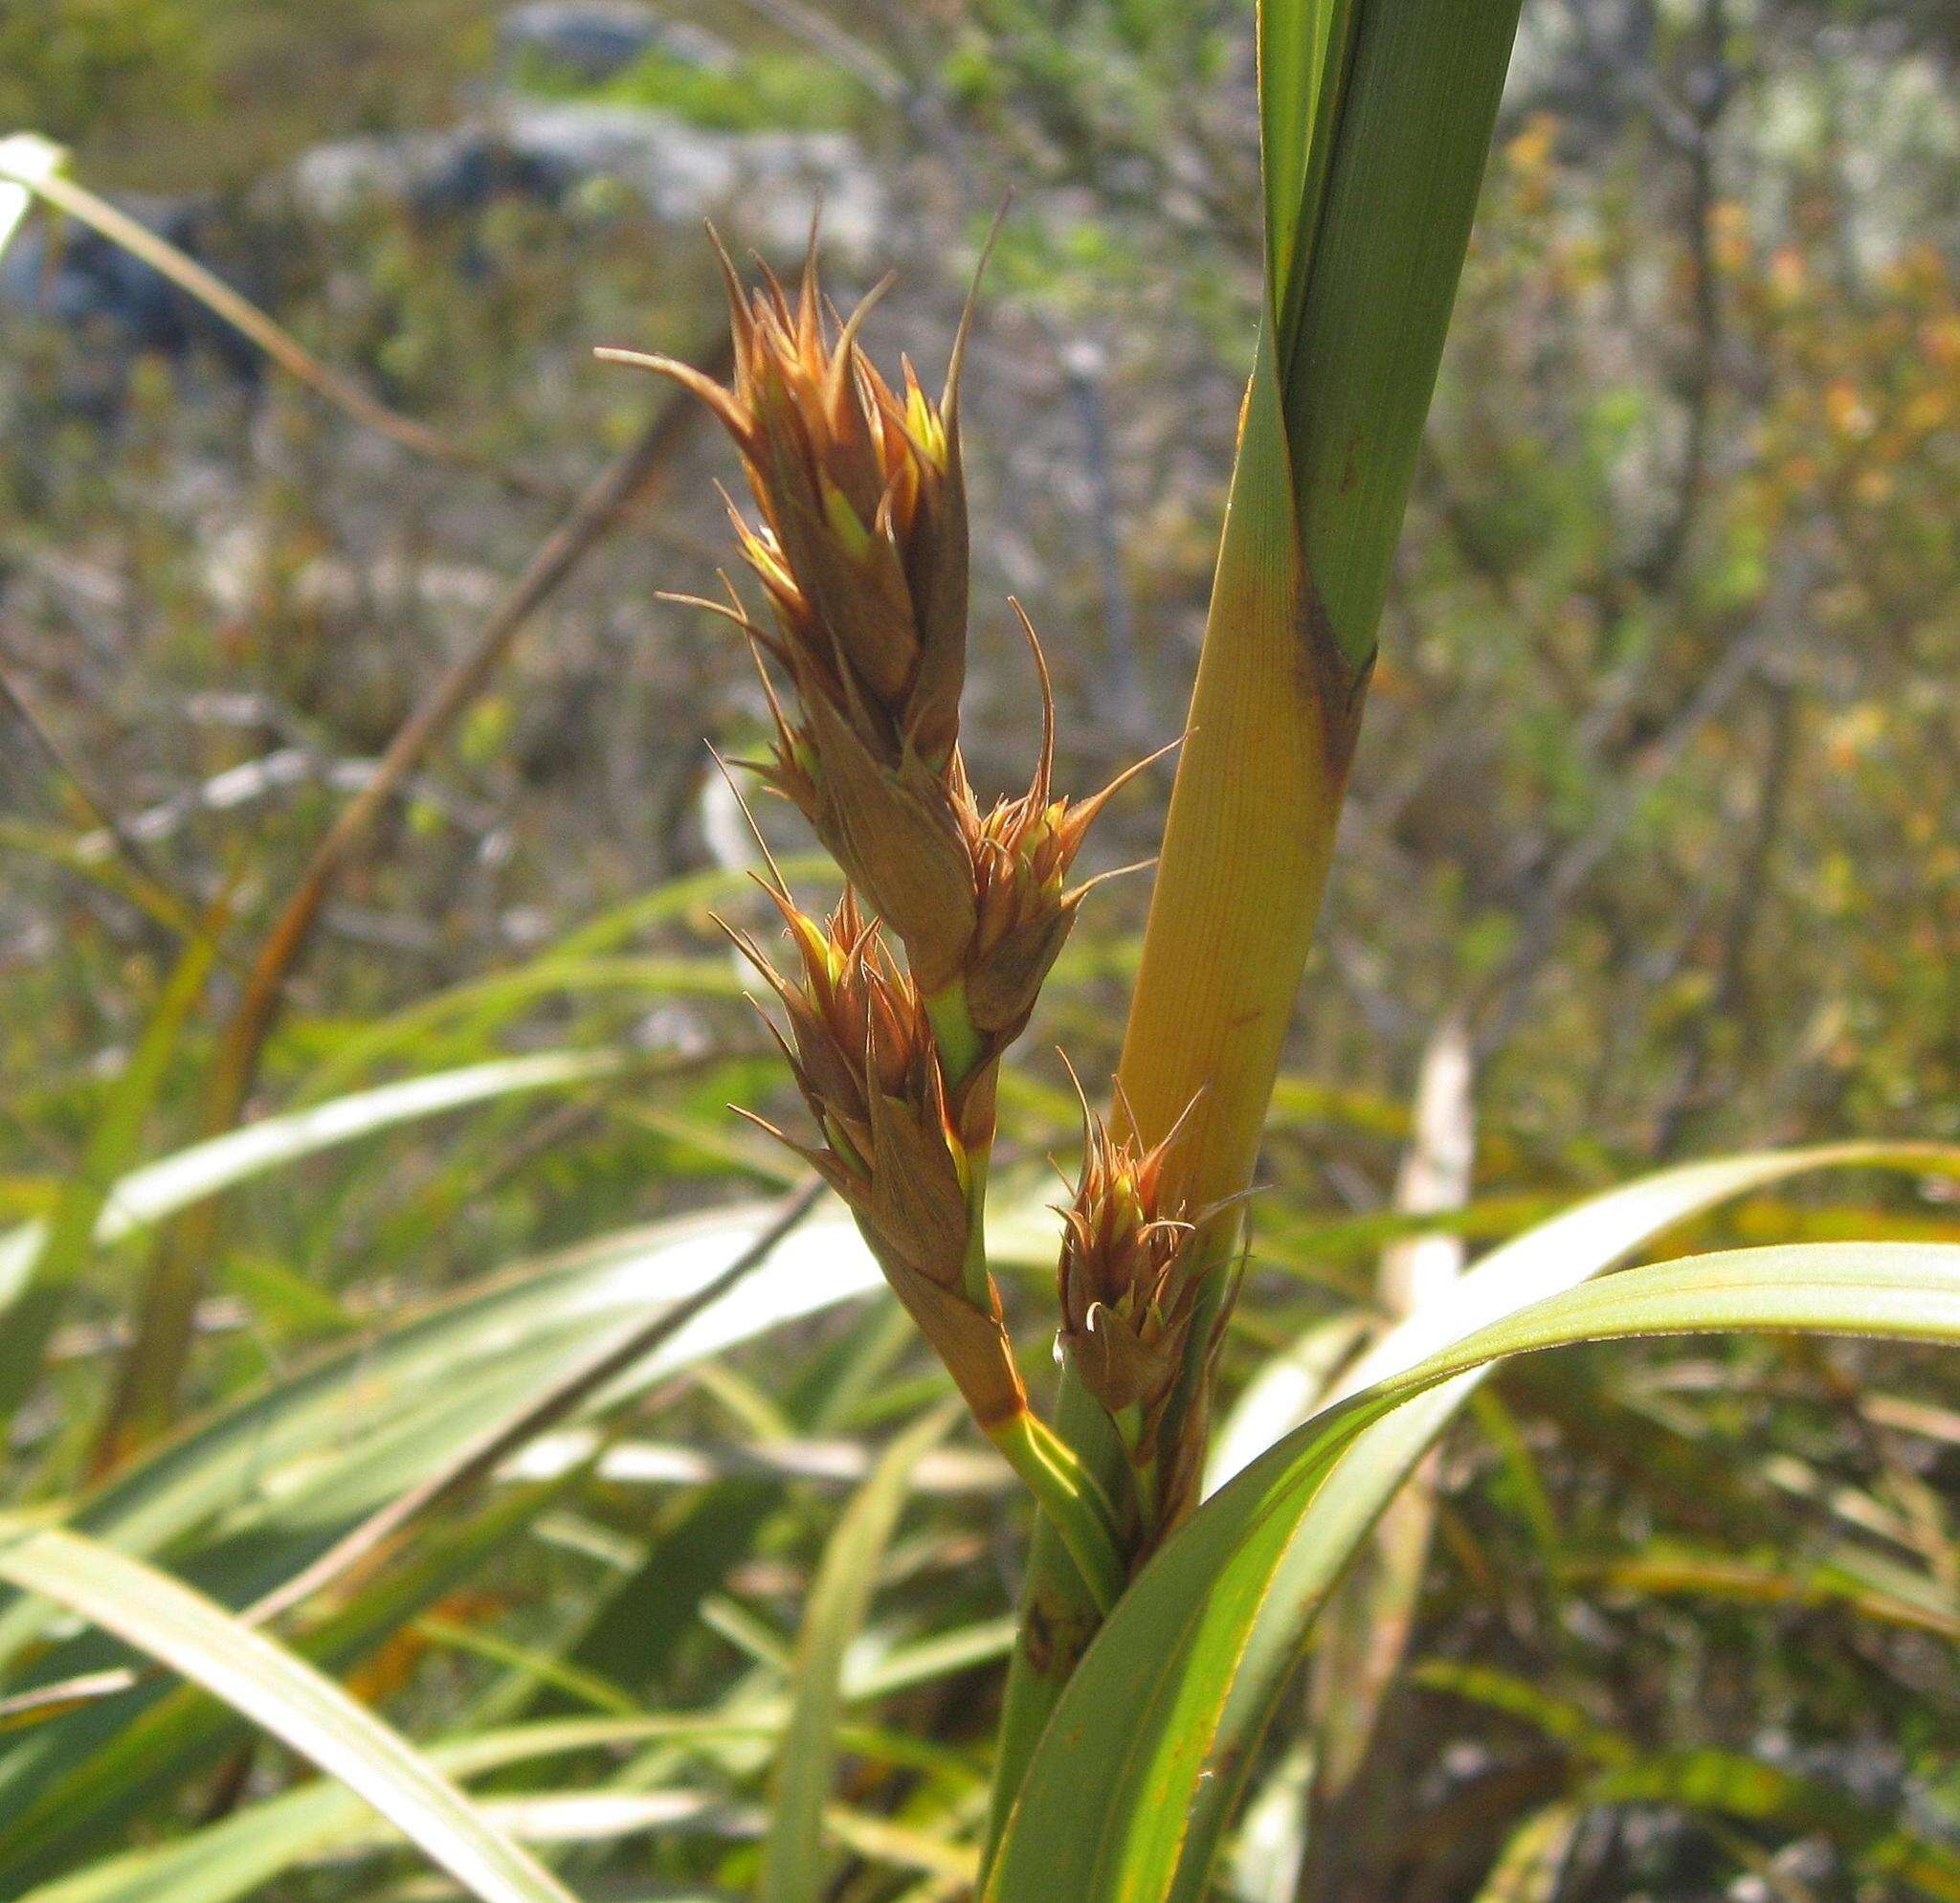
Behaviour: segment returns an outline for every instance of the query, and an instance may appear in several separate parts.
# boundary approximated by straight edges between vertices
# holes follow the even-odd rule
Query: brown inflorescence
[[[736,440],[758,515],[752,524],[732,508],[741,550],[770,599],[768,624],[752,619],[731,583],[727,604],[703,603],[741,626],[753,648],[775,726],[768,759],[747,764],[803,813],[846,873],[845,901],[821,924],[799,911],[778,880],[768,888],[797,951],[795,975],[781,975],[747,936],[733,934],[775,992],[789,1021],[778,1033],[819,1133],[813,1144],[791,1142],[849,1205],[887,1278],[990,1430],[1027,1410],[980,1230],[999,1057],[1026,1022],[1089,885],[1065,884],[1091,823],[1129,772],[1085,802],[1054,794],[1055,705],[1038,639],[1016,603],[1040,679],[1040,753],[1027,793],[982,807],[969,783],[958,741],[967,638],[969,552],[957,390],[972,305],[962,320],[943,397],[927,397],[908,363],[896,391],[873,368],[858,340],[875,294],[840,321],[817,285],[813,250],[794,297],[771,275],[746,293],[723,252],[732,317],[734,373],[725,389],[679,361],[621,350],[600,354],[666,374],[703,400]],[[1107,1288],[1071,1317],[1084,1355],[1102,1357],[1102,1385],[1139,1378],[1140,1357],[1174,1358],[1177,1330],[1189,1331],[1189,1299],[1178,1279],[1159,1274],[1146,1296]],[[1141,1259],[1161,1256],[1175,1224],[1159,1223],[1126,1244]],[[1144,1384],[1155,1398],[1165,1383],[1154,1363]]]
[[[773,276],[745,294],[724,256],[734,328],[734,384],[726,389],[676,360],[611,349],[602,356],[660,370],[702,397],[739,445],[761,522],[735,521],[740,546],[771,600],[772,626],[753,621],[737,597],[705,605],[742,626],[755,648],[775,728],[769,759],[747,764],[800,810],[905,953],[918,991],[929,999],[961,986],[984,1063],[1020,1031],[1087,888],[1062,885],[1096,815],[1130,773],[1084,802],[1054,796],[1054,699],[1032,625],[1014,603],[1036,657],[1043,703],[1042,750],[1028,793],[983,810],[969,785],[958,746],[959,699],[965,673],[969,549],[958,419],[959,369],[969,322],[963,319],[943,398],[933,401],[905,364],[902,395],[885,383],[858,344],[869,298],[840,326],[831,324],[812,261],[793,301]],[[770,680],[770,660],[788,677],[794,693],[787,707]]]
[[[760,1119],[751,1119],[805,1156],[846,1202],[892,1287],[945,1361],[983,1427],[1023,1412],[1026,1401],[991,1277],[977,1301],[967,1287],[971,1209],[969,1153],[991,1134],[991,1075],[949,1091],[922,997],[850,893],[822,924],[799,910],[781,886],[766,886],[788,927],[801,971],[792,976],[779,973],[746,933],[730,934],[774,991],[788,1019],[788,1032],[773,1025],[820,1135],[816,1144],[801,1144]]]
[[[1036,631],[1017,601],[1013,603],[1036,666],[1042,703],[1042,740],[1029,792],[982,812],[960,772],[955,785],[955,807],[972,866],[977,922],[963,966],[968,1003],[972,1021],[996,1048],[1005,1048],[1024,1027],[1045,977],[1058,955],[1081,902],[1098,880],[1068,888],[1064,884],[1091,826],[1109,799],[1162,753],[1138,762],[1087,800],[1074,801],[1054,795],[1055,708],[1051,683]]]
[[[1109,1132],[1109,1126],[1084,1104],[1084,1149],[1075,1196],[1062,1208],[1062,1252],[1058,1275],[1062,1319],[1060,1341],[1083,1386],[1123,1424],[1134,1457],[1143,1462],[1159,1458],[1158,1430],[1188,1354],[1199,1292],[1195,1248],[1198,1229],[1185,1205],[1169,1192],[1164,1166],[1177,1131],[1148,1151]]]
[[[758,767],[766,780],[798,806],[878,915],[904,944],[921,985],[930,994],[955,977],[974,923],[974,886],[951,795],[967,639],[969,530],[959,440],[958,386],[965,325],[942,399],[927,397],[907,362],[900,393],[887,385],[857,342],[871,298],[838,327],[828,322],[812,255],[794,302],[773,276],[745,294],[724,254],[734,333],[734,384],[726,389],[678,360],[615,350],[601,353],[675,378],[710,407],[737,442],[760,521],[735,520],[741,550],[769,597],[774,624],[768,629],[732,610],[758,648],[784,668],[794,688],[793,711],[769,695],[777,723],[771,758]]]

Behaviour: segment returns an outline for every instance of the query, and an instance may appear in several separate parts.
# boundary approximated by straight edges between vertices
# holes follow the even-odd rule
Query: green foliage
[[[192,120],[210,114],[214,102],[197,8],[188,0],[9,0],[0,9],[0,127],[9,132],[32,126],[64,143],[81,140],[137,107],[153,112],[167,99],[170,110]]]
[[[1062,1695],[999,1852],[993,1884],[1002,1899],[1037,1896],[1063,1855],[1082,1895],[1201,1895],[1254,1741],[1262,1734],[1307,1627],[1380,1513],[1471,1389],[1484,1359],[1555,1341],[1706,1326],[1758,1326],[1748,1300],[1726,1310],[1732,1286],[1761,1290],[1767,1314],[1799,1316],[1811,1292],[1799,1269],[1839,1269],[1860,1287],[1867,1258],[1760,1250],[1656,1268],[1654,1303],[1676,1322],[1645,1314],[1642,1279],[1628,1270],[1608,1280],[1594,1302],[1586,1282],[1685,1218],[1764,1181],[1817,1165],[1885,1162],[1960,1172],[1960,1153],[1852,1151],[1697,1164],[1600,1196],[1491,1252],[1472,1275],[1386,1336],[1344,1379],[1348,1399],[1325,1408],[1211,1501],[1118,1610]],[[1916,1304],[1937,1334],[1949,1296],[1933,1292],[1949,1257],[1890,1257],[1881,1248],[1869,1258],[1875,1287],[1906,1288],[1922,1267],[1933,1276],[1924,1295],[1877,1296],[1895,1327]],[[1086,1762],[1082,1738],[1102,1741]],[[1822,1294],[1816,1313],[1838,1312]]]
[[[654,50],[604,84],[597,96],[626,103],[657,107],[702,127],[732,132],[837,129],[861,121],[866,104],[862,94],[848,78],[812,57],[792,53],[760,52],[741,57],[724,68],[700,67]]]
[[[662,110],[702,128],[726,132],[836,130],[862,122],[868,101],[860,85],[823,61],[804,53],[767,48],[745,51],[720,64],[688,59],[656,46],[598,84],[529,52],[516,65],[510,79],[521,89],[546,97],[592,99]]]

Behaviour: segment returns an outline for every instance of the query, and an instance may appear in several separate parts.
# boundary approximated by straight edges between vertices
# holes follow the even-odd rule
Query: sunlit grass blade
[[[66,167],[68,155],[64,147],[39,136],[15,134],[0,145],[0,255],[4,253],[33,209],[39,187]]]
[[[301,1660],[163,1573],[70,1533],[7,1516],[0,1520],[0,1575],[20,1588],[52,1598],[201,1685],[363,1797],[481,1903],[571,1903],[570,1894],[535,1859],[487,1823],[464,1796],[385,1724]]]
[[[343,1785],[322,1779],[272,1797],[172,1842],[125,1851],[23,1893],[18,1903],[234,1903],[297,1867],[370,1839],[367,1806]],[[654,1744],[704,1744],[726,1738],[776,1737],[787,1720],[787,1707],[728,1718],[710,1713],[655,1713],[627,1717],[579,1717],[504,1728],[431,1744],[423,1754],[437,1770],[457,1780],[560,1757]],[[855,1727],[843,1733],[852,1747],[873,1754],[876,1742]]]
[[[882,1286],[849,1223],[821,1218],[779,1244],[779,1258],[703,1308],[699,1301],[769,1228],[766,1213],[741,1210],[659,1225],[412,1320],[390,1334],[325,1357],[321,1367],[236,1409],[102,1490],[84,1511],[92,1530],[128,1546],[169,1551],[173,1566],[193,1566],[230,1604],[243,1608],[317,1563],[338,1529],[415,1494],[510,1418],[534,1418],[542,1396],[594,1365],[596,1344],[615,1345],[622,1327],[661,1330],[692,1299],[699,1311],[593,1403],[611,1407],[700,1359],[832,1303]],[[123,1700],[40,1727],[27,1742],[0,1755],[0,1890],[19,1871],[37,1876],[72,1856],[96,1803],[191,1774],[211,1724],[179,1712],[134,1750],[151,1713]],[[449,1540],[438,1527],[383,1568],[378,1584],[303,1637],[336,1658],[356,1655],[426,1602],[417,1578],[443,1591],[454,1576],[437,1565]],[[15,1653],[45,1631],[49,1608],[33,1599],[0,1612],[0,1652]],[[37,1663],[33,1684],[95,1669],[102,1659],[76,1640]],[[523,1525],[552,1484],[516,1490],[509,1503]],[[463,1540],[464,1564],[481,1564],[485,1553]]]
[[[1904,1567],[1890,1569],[1895,1576],[1882,1581],[1867,1577],[1873,1562],[1862,1554],[1848,1550],[1841,1560],[1772,1559],[1659,1545],[1651,1550],[1605,1559],[1569,1561],[1565,1575],[1575,1583],[1606,1593],[1639,1597],[1699,1599],[1743,1605],[1831,1609],[1878,1624],[1924,1632],[1960,1645],[1960,1595],[1929,1578],[1905,1578]]]
[[[417,1485],[473,1437],[534,1399],[637,1315],[649,1317],[704,1288],[767,1230],[772,1211],[748,1204],[608,1237],[398,1320],[369,1341],[337,1346],[274,1386],[244,1398],[86,1497],[75,1515],[79,1529],[127,1553],[183,1560],[220,1518],[234,1549],[251,1537],[266,1542],[257,1563],[290,1558],[271,1584],[320,1552],[323,1537]],[[764,1267],[684,1327],[594,1404],[605,1405],[753,1336],[882,1286],[848,1220],[821,1212],[787,1240]],[[0,1664],[13,1657],[46,1626],[46,1608],[18,1603],[0,1609]]]
[[[1578,1809],[1558,1802],[1535,1812],[1515,1828],[1479,1890],[1472,1903],[1553,1903],[1563,1880],[1566,1864],[1584,1816]]]
[[[301,1092],[306,1102],[341,1093],[390,1058],[412,1061],[448,1040],[477,1046],[470,1054],[479,1056],[523,1006],[561,990],[571,995],[638,982],[657,991],[672,982],[682,996],[739,996],[743,989],[727,962],[622,952],[633,939],[659,928],[684,924],[705,933],[713,908],[753,894],[748,870],[716,868],[670,881],[578,925],[552,945],[493,974],[469,978],[409,1003],[376,1019],[348,1026],[305,1080]],[[779,855],[778,870],[792,888],[809,882],[830,892],[837,883],[834,863],[821,854]]]
[[[140,1659],[107,1675],[124,1686],[62,1714],[36,1708],[33,1690],[12,1701],[4,1755],[5,1795],[0,1801],[0,1895],[90,1860],[145,1814],[159,1814],[171,1796],[217,1767],[249,1738],[246,1719],[194,1684],[176,1682],[166,1668]],[[333,1676],[349,1670],[390,1642],[429,1606],[468,1579],[528,1528],[564,1489],[548,1486],[513,1490],[472,1519],[433,1529],[396,1564],[346,1594],[329,1614],[281,1641],[306,1663]],[[92,1643],[94,1660],[127,1661],[129,1651],[106,1633],[86,1628],[61,1651]],[[59,1694],[74,1682],[64,1679],[41,1689]]]
[[[278,1167],[390,1128],[529,1090],[568,1087],[613,1076],[631,1064],[619,1052],[547,1052],[420,1076],[255,1123],[132,1171],[109,1186],[91,1239],[102,1246],[138,1233],[208,1196]],[[46,1236],[45,1224],[33,1220],[0,1235],[0,1310],[16,1298]]]
[[[813,1903],[831,1892],[823,1847],[825,1811],[831,1801],[846,1652],[862,1623],[885,1551],[909,1489],[912,1471],[919,1459],[958,1419],[957,1408],[939,1407],[926,1414],[894,1441],[833,1531],[809,1594],[796,1647],[791,1713],[776,1766],[758,1894],[764,1903]]]
[[[366,1829],[363,1802],[330,1780],[316,1780],[174,1842],[99,1859],[26,1892],[36,1903],[227,1903]],[[427,1756],[445,1773],[459,1780],[546,1757],[619,1747],[746,1747],[770,1753],[790,1718],[787,1698],[744,1699],[738,1694],[727,1709],[557,1719],[458,1735],[429,1746]],[[924,1688],[1000,1661],[1013,1639],[1009,1622],[997,1620],[916,1640],[873,1658],[851,1660],[844,1682],[844,1700],[853,1707]],[[859,1757],[948,1774],[948,1754],[875,1730],[852,1717],[837,1730],[838,1746]],[[104,1779],[128,1777],[129,1762],[167,1744],[172,1732],[146,1720],[132,1728],[132,1752],[102,1770]],[[427,1593],[395,1597],[397,1606],[421,1602]],[[100,1846],[106,1832],[99,1827],[81,1840]],[[188,1717],[182,1697],[171,1702]],[[83,1797],[101,1795],[84,1784]]]
[[[813,1206],[822,1186],[813,1177],[806,1189],[791,1198],[764,1230],[717,1275],[689,1294],[599,1343],[479,1432],[454,1445],[434,1468],[336,1541],[310,1565],[255,1604],[253,1616],[263,1621],[300,1603],[384,1551],[416,1518],[488,1482],[501,1463],[546,1428],[634,1375],[634,1371],[719,1300],[735,1294],[745,1277],[756,1272]]]
[[[1852,1144],[1714,1159],[1667,1170],[1591,1198],[1486,1254],[1468,1273],[1380,1341],[1345,1377],[1348,1391],[1400,1372],[1452,1337],[1619,1265],[1670,1229],[1772,1183],[1822,1169],[1881,1168],[1949,1178],[1960,1174],[1960,1150],[1941,1146]],[[1320,1606],[1388,1504],[1482,1379],[1476,1374],[1415,1399],[1370,1430],[1326,1477],[1259,1607],[1211,1749],[1215,1774],[1204,1780],[1193,1801],[1190,1829],[1194,1854],[1180,1874],[1176,1897],[1184,1903],[1200,1893],[1205,1859],[1236,1806],[1240,1778]]]
[[[97,232],[188,294],[242,335],[281,369],[367,427],[426,456],[455,463],[480,460],[426,425],[394,413],[340,373],[323,365],[261,310],[190,257],[66,174],[62,148],[36,134],[17,133],[0,141],[0,190],[24,190]],[[0,213],[11,208],[0,200]]]
[[[464,1045],[474,1053],[494,1047],[499,1030],[543,1000],[583,1001],[615,993],[639,1003],[656,998],[741,1000],[747,989],[726,960],[632,953],[590,954],[543,958],[479,977],[421,999],[379,1022],[349,1029],[304,1086],[307,1099],[333,1096],[389,1060],[427,1063],[427,1054]]]

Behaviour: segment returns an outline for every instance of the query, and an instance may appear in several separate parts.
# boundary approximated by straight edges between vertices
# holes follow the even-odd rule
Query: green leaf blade
[[[458,1790],[386,1725],[311,1667],[167,1576],[76,1534],[0,1516],[0,1575],[24,1589],[50,1597],[201,1685],[357,1793],[482,1903],[573,1903],[572,1895],[529,1854],[487,1822]]]
[[[1064,1694],[1035,1758],[986,1893],[992,1903],[1029,1903],[1058,1892],[1099,1903],[1169,1896],[1178,1881],[1192,1808],[1245,1651],[1301,1522],[1343,1453],[1399,1406],[1471,1377],[1491,1359],[1581,1342],[1729,1330],[1848,1332],[1960,1345],[1960,1245],[1890,1243],[1801,1245],[1728,1252],[1653,1265],[1563,1290],[1481,1328],[1305,1424],[1218,1494],[1161,1554],[1118,1608]]]
[[[844,1666],[848,1648],[863,1623],[877,1575],[905,1499],[918,1459],[948,1430],[960,1410],[943,1406],[928,1412],[892,1442],[831,1534],[809,1599],[797,1645],[791,1708],[774,1780],[759,1893],[762,1903],[816,1903],[829,1893],[823,1837],[844,1701]]]

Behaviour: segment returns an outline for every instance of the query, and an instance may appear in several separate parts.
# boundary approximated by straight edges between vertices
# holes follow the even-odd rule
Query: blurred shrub
[[[0,128],[31,127],[65,141],[78,140],[139,105],[145,113],[206,114],[212,105],[209,70],[192,11],[179,0],[0,0]]]
[[[565,69],[532,57],[520,63],[515,78],[523,89],[552,96],[576,96],[662,110],[704,128],[731,132],[831,130],[851,125],[859,116],[864,101],[860,90],[845,76],[811,58],[788,51],[747,53],[724,65],[702,64],[656,47],[596,88]]]

